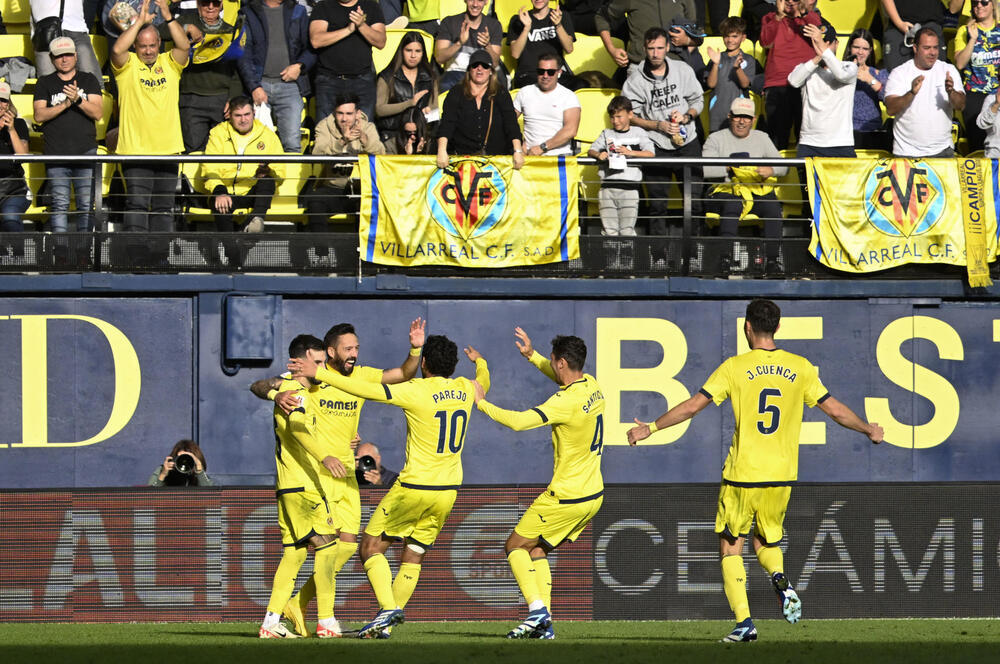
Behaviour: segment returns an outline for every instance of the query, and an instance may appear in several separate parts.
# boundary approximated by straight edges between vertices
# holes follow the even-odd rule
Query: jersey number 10
[[[455,411],[451,414],[449,427],[449,419],[447,411],[442,410],[435,413],[435,418],[440,419],[439,428],[439,438],[436,452],[440,454],[445,452],[446,439],[448,448],[453,453],[457,453],[461,450],[466,432],[467,422],[467,415],[465,411],[459,410]]]

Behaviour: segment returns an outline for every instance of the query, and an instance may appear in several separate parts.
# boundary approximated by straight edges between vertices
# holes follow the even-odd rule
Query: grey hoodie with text
[[[684,62],[666,59],[666,74],[661,77],[652,75],[648,61],[644,60],[640,65],[633,67],[622,89],[622,94],[632,101],[634,113],[639,117],[647,120],[668,121],[675,110],[683,114],[692,109],[700,114],[704,106],[703,90],[692,68]],[[649,130],[650,138],[658,148],[668,150],[676,149],[669,135],[659,131]],[[683,145],[687,145],[697,139],[697,134],[695,121],[683,125],[686,135]]]

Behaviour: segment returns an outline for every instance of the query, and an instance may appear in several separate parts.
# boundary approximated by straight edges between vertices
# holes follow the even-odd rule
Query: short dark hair
[[[745,317],[755,332],[772,335],[777,331],[781,315],[780,308],[772,301],[765,299],[754,299],[747,305]]]
[[[355,93],[344,93],[336,95],[333,108],[335,109],[346,104],[354,104],[356,109],[360,109],[360,97]]]
[[[608,115],[614,115],[616,112],[621,110],[632,111],[633,107],[630,99],[622,95],[616,95],[609,103],[607,109]]]
[[[230,111],[232,111],[249,106],[253,106],[252,100],[248,97],[241,94],[231,98],[228,103]]]
[[[938,34],[933,28],[928,27],[924,27],[917,31],[914,37],[914,45],[919,45],[922,36],[930,34],[933,35],[938,42],[939,48],[942,42],[941,38]]]
[[[321,340],[312,335],[304,334],[295,337],[290,343],[288,350],[288,354],[290,358],[301,358],[305,357],[308,350],[325,351],[326,349]]]
[[[724,19],[718,26],[718,34],[724,37],[733,32],[746,34],[747,30],[747,23],[741,16],[731,16]]]
[[[586,360],[587,354],[587,350],[585,342],[580,338],[576,336],[566,335],[558,335],[552,339],[552,354],[555,359],[564,359],[571,370],[578,371],[582,370]]]
[[[427,371],[436,376],[449,377],[453,374],[458,362],[458,349],[455,343],[443,335],[429,335],[423,346],[422,357]]]
[[[340,323],[331,327],[326,333],[323,340],[325,347],[324,349],[330,347],[335,347],[340,336],[347,334],[356,334],[355,329],[351,323]]]
[[[539,55],[537,59],[537,64],[539,65],[545,61],[554,61],[558,66],[560,63],[560,58],[558,54],[550,48],[542,51]]]
[[[657,39],[663,37],[669,44],[669,37],[666,31],[661,27],[655,26],[648,29],[644,34],[644,45],[647,45]]]

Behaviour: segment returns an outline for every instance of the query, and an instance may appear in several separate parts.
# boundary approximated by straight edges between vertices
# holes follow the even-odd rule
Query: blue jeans
[[[0,231],[5,232],[23,232],[24,228],[23,213],[29,208],[29,202],[26,196],[21,195],[19,196],[9,196],[0,201]]]
[[[286,82],[279,79],[262,79],[261,86],[268,97],[268,103],[271,107],[272,117],[285,153],[301,153],[301,121],[304,105],[302,95],[296,82]]]
[[[360,102],[360,108],[366,115],[370,121],[374,121],[374,111],[376,92],[375,74],[370,72],[354,78],[348,78],[322,73],[317,75],[315,88],[317,116],[316,120],[317,124],[334,111],[336,98],[341,94],[352,93],[358,95]]]
[[[76,212],[72,214],[75,218],[77,232],[87,232],[92,230],[93,216],[91,210],[94,166],[80,164],[58,163],[50,163],[47,168],[47,177],[50,185],[51,203],[49,209],[50,231],[55,232],[66,232],[68,228],[68,212],[70,205],[70,192],[71,186],[75,193]],[[86,153],[96,155],[96,149]]]

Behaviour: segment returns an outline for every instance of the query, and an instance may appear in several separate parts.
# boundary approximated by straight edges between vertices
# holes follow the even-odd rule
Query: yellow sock
[[[738,623],[750,617],[750,613],[746,588],[746,573],[742,556],[730,555],[722,557],[721,566],[725,593],[731,608]]]
[[[317,617],[321,620],[334,617],[335,590],[335,577],[334,568],[338,553],[339,544],[333,542],[315,549],[314,566],[314,585],[317,602]]]
[[[358,548],[357,542],[348,542],[340,539],[337,550],[337,556],[334,571],[335,574],[339,574],[341,570],[345,565],[354,555]]]
[[[542,557],[532,560],[534,566],[536,581],[542,600],[547,608],[551,611],[552,578],[549,563],[546,557]]]
[[[388,562],[383,554],[375,554],[364,562],[364,568],[381,609],[396,609],[392,586],[392,573]]]
[[[290,599],[299,605],[300,612],[305,615],[309,604],[316,595],[316,589],[315,576],[311,575],[300,590],[299,593]]]
[[[508,554],[507,558],[515,578],[527,604],[541,600],[541,594],[539,590],[535,568],[528,552],[523,549],[515,549]]]
[[[770,577],[775,573],[783,573],[783,555],[781,549],[777,546],[763,546],[756,553],[759,562]]]
[[[267,609],[271,613],[281,614],[293,591],[298,572],[307,557],[307,551],[305,547],[298,548],[293,546],[284,547],[283,555],[275,572],[271,594]]]
[[[400,608],[404,608],[411,597],[416,587],[420,575],[421,565],[416,563],[410,563],[402,562],[400,566],[392,585],[392,589],[396,605]]]

